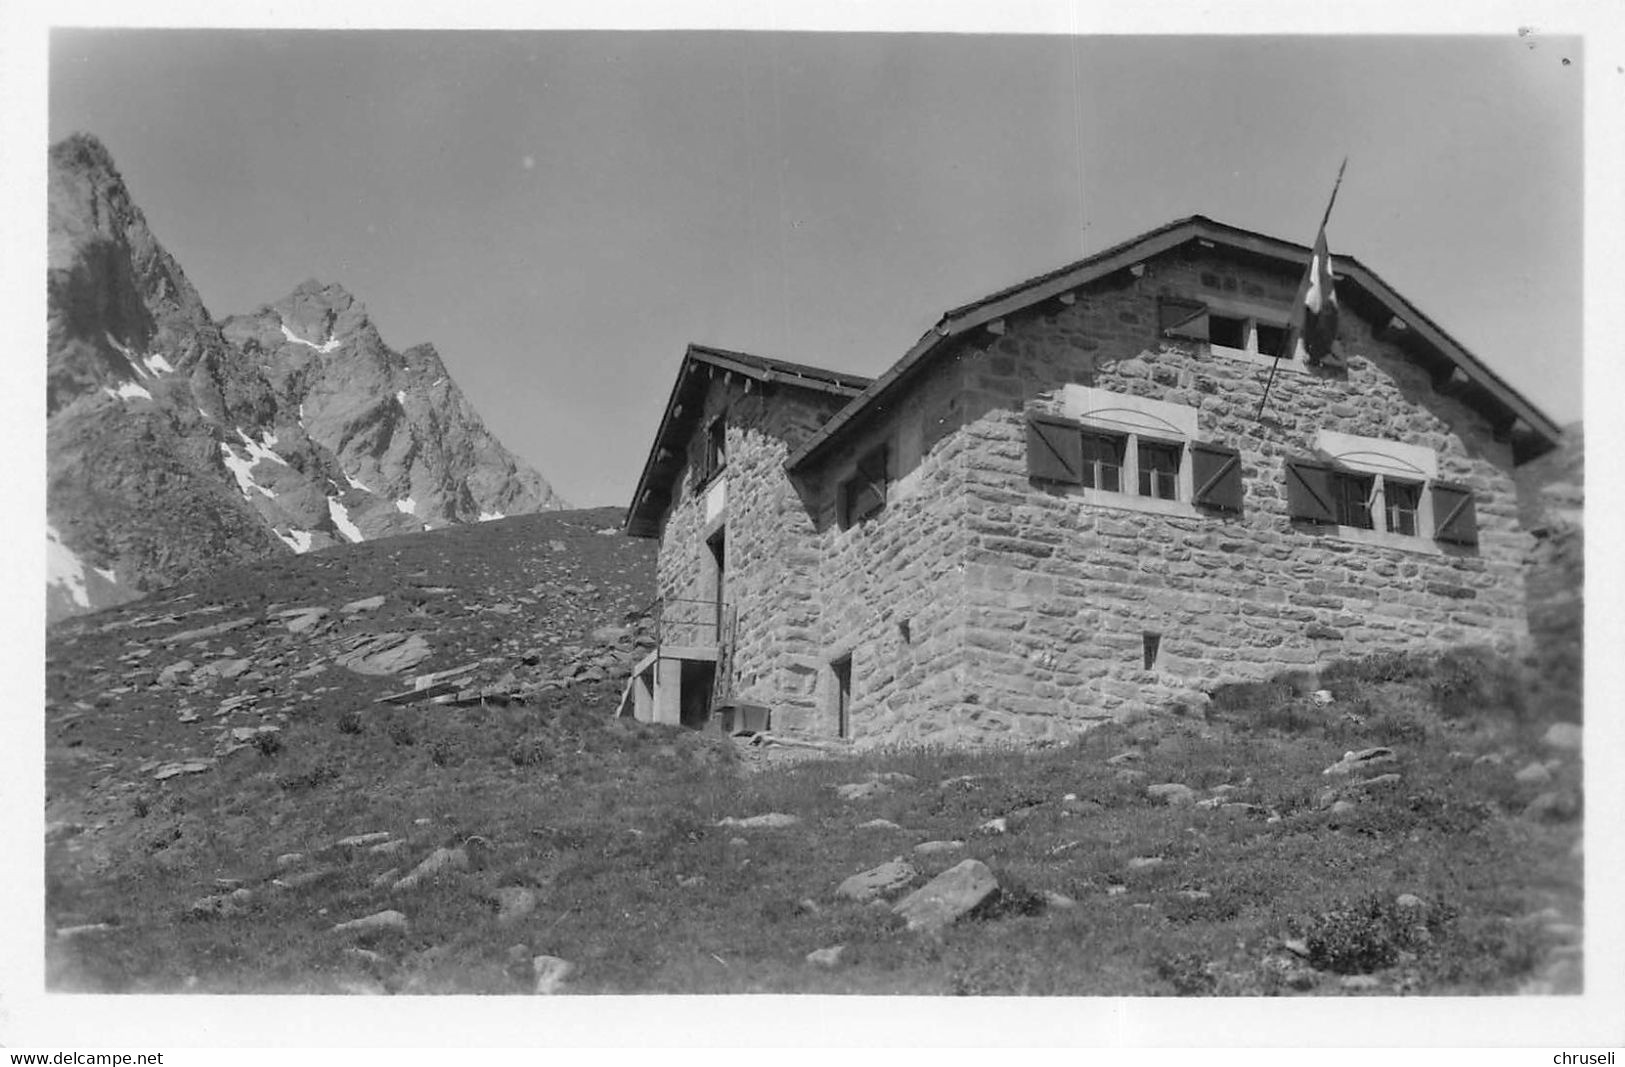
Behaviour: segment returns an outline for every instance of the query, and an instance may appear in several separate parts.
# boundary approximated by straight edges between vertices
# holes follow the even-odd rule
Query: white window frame
[[[1194,492],[1190,443],[1197,439],[1198,412],[1194,407],[1069,383],[1058,392],[1059,414],[1080,424],[1085,431],[1125,438],[1119,492],[1081,486],[1068,491],[1097,507],[1181,517],[1202,518],[1205,514],[1192,503]],[[1139,495],[1139,449],[1141,441],[1177,447],[1180,453],[1175,500]]]
[[[1339,470],[1372,477],[1372,489],[1367,504],[1372,522],[1372,528],[1332,525],[1322,528],[1343,540],[1435,555],[1445,552],[1435,539],[1432,485],[1438,478],[1437,454],[1426,447],[1320,429],[1316,435],[1315,450],[1334,463],[1334,476]],[[1394,533],[1387,528],[1386,480],[1390,478],[1418,487],[1416,534]]]

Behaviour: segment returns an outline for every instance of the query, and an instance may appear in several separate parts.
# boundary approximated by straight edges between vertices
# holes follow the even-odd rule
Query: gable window
[[[706,468],[710,476],[724,469],[726,463],[726,422],[724,416],[719,415],[709,423],[706,438]]]
[[[879,513],[885,508],[888,483],[888,450],[882,445],[864,454],[859,460],[853,475],[840,484],[840,525],[844,529],[854,526]]]
[[[1467,546],[1477,545],[1478,535],[1473,493],[1468,487],[1436,480],[1437,462],[1433,452],[1423,447],[1326,431],[1317,434],[1317,449],[1333,458],[1289,459],[1285,465],[1288,511],[1293,520],[1331,528],[1344,538],[1428,552],[1428,541]]]
[[[1289,360],[1295,356],[1286,350],[1288,309],[1223,299],[1207,301],[1163,296],[1159,303],[1159,326],[1161,335],[1170,338],[1206,342],[1213,353],[1247,361],[1273,363],[1279,358]]]
[[[1125,438],[1116,436],[1084,432],[1082,438],[1083,465],[1082,470],[1082,483],[1085,487],[1114,492],[1121,492],[1121,475],[1123,463]]]
[[[1183,450],[1180,445],[1161,442],[1140,440],[1138,456],[1139,492],[1141,496],[1170,500],[1177,499],[1180,463]]]

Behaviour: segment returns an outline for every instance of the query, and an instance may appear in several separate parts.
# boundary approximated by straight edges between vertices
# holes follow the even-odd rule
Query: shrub
[[[355,735],[362,733],[363,729],[361,717],[354,709],[342,712],[337,721],[337,728],[341,733]]]
[[[546,762],[548,749],[542,738],[535,736],[522,736],[517,738],[509,745],[508,754],[510,760],[517,766],[536,766]]]
[[[386,729],[388,738],[397,746],[410,746],[415,744],[415,735],[407,723],[398,719],[392,719]]]
[[[324,760],[301,771],[285,773],[277,778],[277,784],[284,792],[295,793],[306,792],[328,782],[337,780],[340,776],[340,771],[335,765]]]
[[[255,735],[252,741],[253,746],[263,757],[272,757],[282,751],[284,746],[280,734],[275,732],[260,732]]]
[[[1372,894],[1352,904],[1343,902],[1316,917],[1309,926],[1306,937],[1310,965],[1339,974],[1365,974],[1391,966],[1396,962],[1401,951],[1417,951],[1431,943],[1433,932],[1444,927],[1454,916],[1454,910],[1442,901],[1436,901],[1421,914],[1397,906],[1394,898],[1385,894]]]

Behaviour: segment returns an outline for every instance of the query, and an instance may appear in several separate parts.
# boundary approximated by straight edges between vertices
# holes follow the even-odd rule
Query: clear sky
[[[1587,60],[1581,38],[1561,35],[1244,37],[690,32],[394,32],[64,29],[49,38],[49,137],[87,130],[106,142],[157,236],[177,257],[217,318],[279,298],[308,276],[343,284],[365,303],[392,347],[431,341],[493,431],[577,505],[627,504],[686,343],[695,341],[872,375],[894,362],[944,310],[1190,213],[1309,244],[1343,156],[1350,164],[1328,231],[1332,250],[1355,255],[1558,421],[1581,416],[1582,80]]]

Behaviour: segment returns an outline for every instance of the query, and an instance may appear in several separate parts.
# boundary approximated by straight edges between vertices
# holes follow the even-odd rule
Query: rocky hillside
[[[1581,702],[1584,605],[1584,437],[1581,423],[1564,428],[1564,443],[1556,450],[1524,466],[1518,473],[1520,518],[1537,538],[1526,568],[1530,628],[1539,665],[1554,694],[1577,709]]]
[[[429,344],[398,351],[387,346],[361,304],[341,287],[312,281],[246,315],[215,321],[180,267],[155,238],[102,144],[81,134],[50,150],[48,297],[48,619],[113,604],[226,565],[386,536],[563,507],[546,480],[492,437]]]

